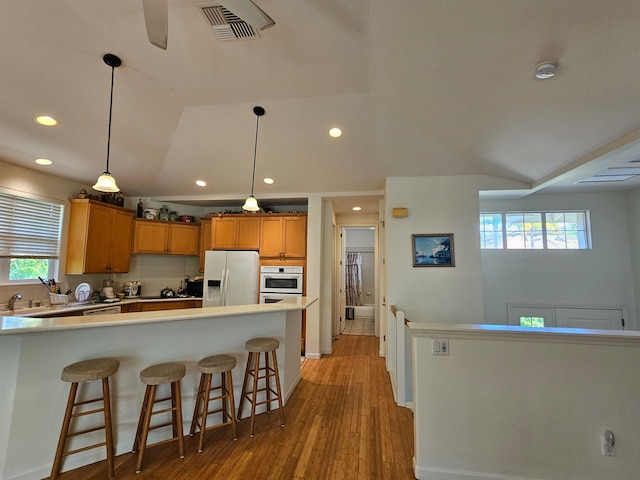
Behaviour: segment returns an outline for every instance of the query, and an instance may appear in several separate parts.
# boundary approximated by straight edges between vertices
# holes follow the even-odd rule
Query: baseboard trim
[[[446,469],[434,467],[416,465],[416,460],[414,456],[414,474],[417,480],[542,480],[531,477],[527,477],[510,475],[506,475],[494,473],[468,471],[453,469]]]

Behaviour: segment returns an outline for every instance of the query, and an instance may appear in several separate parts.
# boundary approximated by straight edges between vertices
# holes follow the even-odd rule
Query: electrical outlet
[[[603,443],[603,456],[616,456],[615,443],[615,436],[611,430],[606,430],[604,434],[602,439]]]
[[[615,446],[607,444],[606,439],[603,443],[603,452],[604,456],[616,456],[616,453]]]

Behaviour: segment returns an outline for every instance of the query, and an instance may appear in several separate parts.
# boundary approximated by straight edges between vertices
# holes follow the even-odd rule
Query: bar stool
[[[132,452],[135,453],[139,448],[136,473],[140,473],[147,444],[148,431],[171,425],[173,430],[171,439],[155,442],[152,446],[178,440],[180,458],[184,458],[184,442],[182,424],[182,415],[180,385],[180,381],[185,375],[186,369],[184,364],[171,362],[154,365],[143,369],[140,373],[141,382],[147,385],[141,411]],[[171,412],[171,421],[150,427],[152,415]],[[156,399],[157,385],[170,383],[171,391],[170,396]],[[171,400],[171,407],[153,411],[154,404]]]
[[[236,365],[236,358],[229,355],[217,355],[204,358],[196,364],[201,374],[190,431],[190,435],[194,435],[198,427],[200,433],[198,447],[198,452],[202,452],[205,431],[231,424],[234,441],[237,440],[235,406],[232,374],[232,370]],[[207,427],[207,417],[212,414],[222,412],[222,423]],[[212,375],[219,372],[221,379],[220,386],[212,387]],[[221,407],[214,410],[209,410],[209,402],[221,400]],[[211,397],[211,391],[216,392],[220,389],[220,395]]]
[[[109,377],[117,372],[120,364],[118,360],[107,358],[99,358],[78,362],[64,367],[61,376],[62,381],[71,382],[69,395],[50,479],[56,480],[60,472],[63,457],[91,449],[106,446],[108,473],[110,479],[115,479],[113,435],[111,412],[110,406]],[[96,431],[105,429],[105,441],[66,452],[66,445],[68,438]],[[71,420],[81,416],[102,413],[104,414],[104,424],[93,428],[69,433]],[[79,383],[89,382],[102,379],[102,396],[84,401],[76,401],[76,397]],[[74,407],[85,405],[99,401],[103,402],[102,408],[97,408],[74,413]]]
[[[249,352],[245,372],[240,402],[238,410],[238,421],[241,417],[243,405],[245,399],[251,403],[251,419],[250,436],[253,437],[254,429],[255,410],[257,405],[266,404],[267,413],[271,411],[271,403],[277,399],[280,413],[281,427],[285,425],[280,382],[276,355],[276,351],[279,347],[279,340],[272,338],[256,338],[248,340],[245,344],[245,348]],[[257,401],[258,393],[265,391],[265,399],[261,401]],[[260,368],[260,353],[264,353],[264,366]],[[275,378],[276,390],[271,387],[271,378]],[[248,382],[250,375],[252,378],[252,387],[248,390]],[[264,388],[259,388],[259,380],[264,380]],[[264,372],[264,376],[260,376],[260,372]],[[270,366],[270,357],[272,364]]]

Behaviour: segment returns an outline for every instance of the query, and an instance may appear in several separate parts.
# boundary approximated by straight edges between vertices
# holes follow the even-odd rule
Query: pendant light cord
[[[255,195],[254,194],[254,188],[255,176],[256,164],[257,148],[258,138],[259,120],[260,116],[256,114],[256,130],[254,146],[254,153],[253,172],[252,177],[251,196]]]
[[[113,96],[114,78],[115,67],[111,66],[112,70],[111,81],[110,97],[109,108],[108,134],[107,150],[106,163],[106,172],[104,173],[109,173],[110,144],[111,131],[112,115]]]

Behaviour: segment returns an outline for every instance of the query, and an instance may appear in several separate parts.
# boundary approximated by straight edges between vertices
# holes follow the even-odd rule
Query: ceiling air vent
[[[214,30],[220,41],[227,41],[243,39],[259,38],[258,32],[250,25],[228,10],[223,6],[211,3],[205,3],[197,5],[203,14],[208,24]]]

